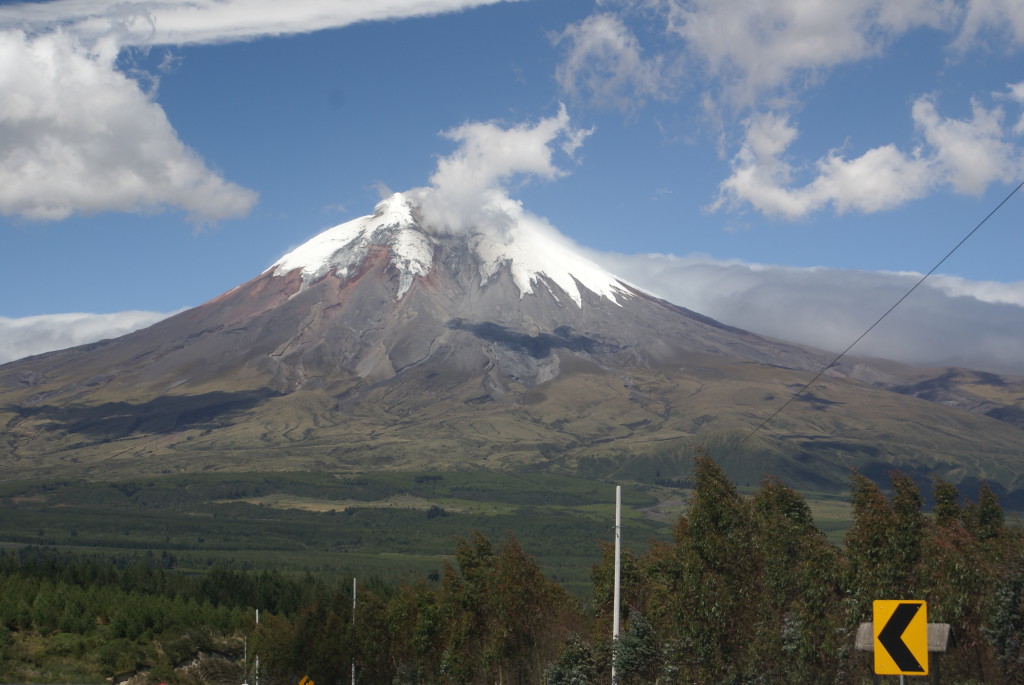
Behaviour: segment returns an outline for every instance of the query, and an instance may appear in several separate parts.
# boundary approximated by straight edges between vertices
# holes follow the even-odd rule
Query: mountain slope
[[[125,337],[0,365],[0,472],[5,478],[74,475],[92,477],[207,469],[321,469],[351,471],[373,468],[526,468],[655,479],[685,474],[693,442],[705,443],[739,482],[755,482],[764,474],[778,475],[799,488],[845,488],[851,467],[874,474],[896,466],[924,479],[936,474],[959,484],[991,478],[1011,495],[1024,489],[1021,467],[1024,433],[1019,423],[1024,383],[1000,377],[984,379],[964,371],[926,373],[878,361],[852,360],[835,367],[783,414],[737,449],[732,448],[829,360],[823,353],[738,330],[658,299],[603,271],[543,227],[471,234],[442,233],[425,226],[411,198],[398,194],[380,204],[375,214],[330,229],[293,251],[253,280],[197,308]]]

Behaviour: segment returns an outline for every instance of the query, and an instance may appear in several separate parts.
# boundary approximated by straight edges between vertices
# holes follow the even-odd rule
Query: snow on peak
[[[478,233],[473,236],[474,247],[481,260],[481,277],[485,283],[504,265],[508,265],[521,297],[533,293],[535,285],[543,283],[541,275],[557,284],[578,306],[582,307],[581,285],[592,292],[619,304],[618,297],[630,295],[620,280],[577,252],[568,240],[540,219],[527,215],[520,218],[515,229],[506,236],[498,236],[488,233]]]
[[[278,276],[300,268],[304,286],[321,278],[334,270],[343,279],[362,263],[374,246],[388,246],[392,263],[400,272],[400,286],[396,298],[401,298],[408,290],[417,276],[426,278],[433,264],[434,248],[440,236],[418,225],[414,212],[414,201],[401,193],[396,193],[378,204],[373,215],[361,217],[329,229],[289,252],[268,269]],[[479,258],[481,280],[486,283],[507,265],[521,296],[532,294],[545,277],[564,291],[578,306],[582,306],[581,286],[618,304],[621,297],[630,295],[623,282],[578,253],[569,241],[543,220],[520,210],[515,218],[515,227],[506,231],[486,231],[473,234],[467,239]]]
[[[333,269],[344,279],[354,267],[358,267],[368,255],[371,247],[385,245],[390,248],[392,261],[401,274],[398,298],[402,297],[411,286],[415,276],[426,277],[433,263],[433,241],[419,229],[412,215],[412,207],[399,192],[377,204],[373,215],[361,217],[326,230],[287,254],[270,267],[277,276],[300,268],[304,285],[323,277]]]

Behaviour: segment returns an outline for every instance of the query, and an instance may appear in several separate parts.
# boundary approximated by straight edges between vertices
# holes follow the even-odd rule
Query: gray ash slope
[[[935,474],[967,486],[980,479],[994,480],[1011,498],[1024,487],[1020,470],[1024,434],[1019,425],[980,414],[977,407],[1012,417],[1018,411],[1020,380],[1001,379],[1002,387],[971,382],[967,371],[959,383],[947,383],[941,404],[889,390],[927,386],[928,373],[887,363],[852,360],[830,370],[809,394],[737,451],[730,447],[830,360],[826,354],[730,327],[657,298],[603,271],[543,228],[511,235],[442,233],[423,228],[414,201],[397,194],[379,205],[375,214],[328,230],[293,251],[255,279],[199,307],[118,339],[29,358],[0,367],[0,468],[11,477],[74,473],[100,478],[124,469],[139,473],[198,469],[311,468],[346,471],[377,468],[530,468],[645,479],[685,475],[694,442],[730,455],[724,466],[742,483],[777,474],[797,487],[842,489],[852,467],[876,475],[895,466],[926,480]]]

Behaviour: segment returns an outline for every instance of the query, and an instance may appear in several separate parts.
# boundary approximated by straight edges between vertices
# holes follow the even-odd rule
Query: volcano
[[[694,443],[704,445],[741,484],[772,474],[801,489],[845,489],[851,468],[875,476],[895,467],[923,480],[936,476],[965,485],[982,478],[996,483],[1012,498],[1023,492],[1024,381],[960,369],[921,370],[878,360],[846,359],[829,370],[771,423],[753,430],[827,364],[832,355],[731,327],[660,299],[601,269],[543,222],[475,232],[439,230],[424,219],[414,192],[385,198],[371,215],[331,228],[287,254],[259,276],[207,303],[117,339],[32,357],[0,366],[0,471],[4,478],[97,477],[207,470],[314,469],[342,472],[388,469],[528,469],[655,481],[686,476]]]

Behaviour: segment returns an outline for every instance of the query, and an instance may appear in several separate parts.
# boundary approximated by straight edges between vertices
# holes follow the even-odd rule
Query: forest
[[[687,506],[668,540],[653,540],[644,552],[625,551],[622,562],[623,628],[614,647],[611,638],[613,555],[609,543],[595,549],[590,600],[582,600],[547,575],[511,533],[495,541],[474,530],[455,540],[452,558],[438,572],[412,582],[361,578],[354,613],[351,576],[214,567],[203,573],[177,571],[171,553],[126,556],[68,553],[35,545],[10,548],[0,555],[0,680],[7,682],[118,682],[135,673],[137,683],[254,682],[257,655],[260,685],[298,683],[304,676],[321,685],[349,682],[354,663],[359,683],[547,683],[554,685],[609,682],[613,659],[622,683],[870,683],[871,654],[853,649],[857,625],[870,619],[873,599],[927,600],[929,621],[951,624],[955,646],[941,657],[942,683],[1024,683],[1024,543],[1021,529],[1007,520],[996,496],[983,484],[971,502],[949,483],[935,481],[929,494],[935,505],[926,513],[919,485],[902,473],[891,473],[886,489],[856,473],[849,485],[853,520],[841,544],[833,544],[816,525],[804,497],[775,479],[766,479],[751,496],[742,495],[709,456],[697,454]]]

